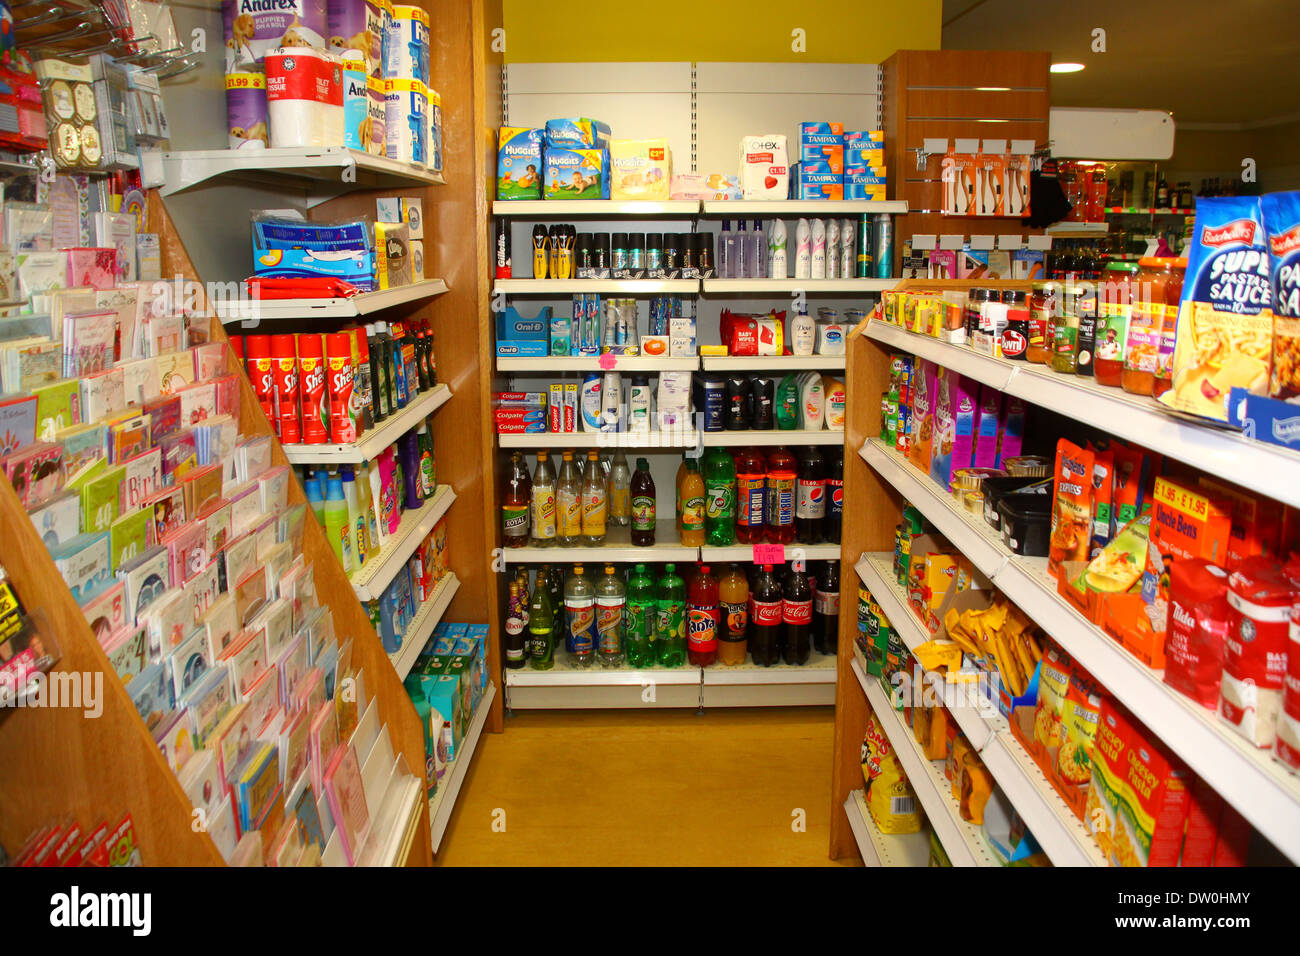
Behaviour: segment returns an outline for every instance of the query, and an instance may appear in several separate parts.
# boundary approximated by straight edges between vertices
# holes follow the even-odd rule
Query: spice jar
[[[1048,328],[1050,323],[1050,308],[1055,296],[1048,294],[1055,289],[1053,283],[1035,282],[1029,305],[1029,316],[1025,359],[1030,363],[1047,364],[1049,355]]]
[[[1134,262],[1112,262],[1107,265],[1099,301],[1094,364],[1094,375],[1099,384],[1115,387],[1121,387],[1124,353],[1131,308],[1133,279],[1138,267]]]
[[[1095,285],[1090,282],[1075,288],[1072,298],[1072,311],[1078,318],[1078,330],[1076,340],[1076,374],[1092,377],[1093,371],[1097,317],[1097,302]]]
[[[1143,395],[1153,395],[1165,317],[1166,286],[1170,279],[1171,271],[1167,265],[1171,260],[1154,257],[1143,257],[1139,262],[1139,270],[1133,292],[1121,385],[1128,392]]]
[[[971,288],[968,292],[965,308],[965,323],[966,339],[968,343],[972,341],[975,334],[978,330],[982,305],[990,300],[991,291],[986,288]]]
[[[1172,365],[1176,339],[1178,313],[1187,264],[1187,258],[1163,259],[1165,264],[1163,289],[1164,293],[1164,308],[1161,326],[1161,332],[1153,394],[1157,398],[1172,387]]]
[[[1077,356],[1080,319],[1074,305],[1081,298],[1081,291],[1075,286],[1067,285],[1059,289],[1059,307],[1054,310],[1052,355],[1051,366],[1055,371],[1067,374],[1077,373]]]

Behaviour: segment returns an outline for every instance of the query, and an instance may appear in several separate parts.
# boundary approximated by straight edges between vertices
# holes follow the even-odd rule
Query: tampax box
[[[842,122],[806,121],[800,124],[800,140],[803,145],[833,145],[842,146],[844,139],[844,130]]]
[[[542,154],[543,130],[539,129],[515,127],[501,127],[499,133],[497,178],[497,198],[501,200],[537,200],[542,198]]]
[[[887,191],[887,175],[884,166],[865,166],[846,162],[844,177],[845,199],[885,200]]]
[[[823,162],[828,164],[833,172],[843,174],[845,162],[845,150],[841,144],[814,144],[802,143],[801,147],[800,158],[801,163],[810,163]]]
[[[883,147],[868,143],[860,145],[846,145],[844,151],[844,162],[846,167],[870,167],[883,168],[885,164]]]
[[[843,198],[843,175],[834,171],[830,163],[823,161],[800,162],[798,181],[799,199],[816,199],[837,200]]]

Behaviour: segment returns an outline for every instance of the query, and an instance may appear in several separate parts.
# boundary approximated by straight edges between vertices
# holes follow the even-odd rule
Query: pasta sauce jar
[[[1163,275],[1164,306],[1161,327],[1161,332],[1153,394],[1157,398],[1172,387],[1172,366],[1175,347],[1179,307],[1188,259],[1184,258],[1161,260],[1166,264]]]
[[[1132,290],[1130,316],[1121,381],[1123,389],[1135,394],[1154,396],[1160,352],[1165,336],[1168,289],[1173,280],[1175,259],[1152,257],[1143,257],[1139,262],[1139,270]],[[1169,354],[1172,359],[1172,322],[1176,321],[1177,299],[1175,294],[1171,325]],[[1181,273],[1178,273],[1176,294],[1181,291]]]
[[[1029,303],[1029,315],[1025,358],[1029,363],[1047,364],[1049,356],[1049,334],[1051,310],[1055,301],[1055,287],[1053,283],[1035,281]]]
[[[1094,376],[1100,384],[1115,387],[1121,386],[1125,345],[1131,308],[1133,279],[1138,267],[1134,262],[1112,262],[1106,266],[1103,285],[1099,292],[1094,367]]]

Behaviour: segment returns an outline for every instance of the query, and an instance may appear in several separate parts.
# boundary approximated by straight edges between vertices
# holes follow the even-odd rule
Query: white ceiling
[[[1250,128],[1300,119],[1300,4],[1293,0],[1092,0],[1078,4],[1057,0],[944,0],[942,46],[946,49],[1014,49],[1051,51],[1054,61],[1084,62],[1086,69],[1078,73],[1052,75],[1053,106],[1162,109],[1172,112],[1181,129],[1203,124],[1225,124],[1226,128]],[[1093,29],[1105,29],[1106,53],[1092,53]]]

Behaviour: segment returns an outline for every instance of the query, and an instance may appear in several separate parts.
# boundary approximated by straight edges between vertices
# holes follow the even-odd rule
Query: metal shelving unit
[[[577,293],[596,293],[629,296],[645,296],[675,294],[698,295],[701,279],[540,279],[522,278],[518,279],[495,279],[493,286],[493,295],[565,296]]]
[[[844,432],[824,429],[818,430],[793,429],[789,430],[773,429],[775,430],[740,430],[734,431],[702,432],[703,443],[705,447],[717,446],[786,445],[790,446],[813,445],[841,445],[844,441]]]
[[[530,219],[551,218],[607,218],[625,217],[639,219],[656,217],[671,218],[693,218],[699,214],[700,202],[696,200],[641,201],[583,200],[495,200],[492,204],[492,215]]]
[[[568,371],[587,372],[602,372],[607,371],[630,372],[691,371],[699,368],[700,360],[698,356],[675,357],[636,355],[611,355],[594,356],[500,357],[496,359],[497,371],[505,373],[520,373],[542,375]]]
[[[502,564],[539,563],[581,564],[594,566],[606,563],[629,563],[696,562],[700,551],[695,546],[684,546],[679,543],[674,521],[669,519],[656,522],[656,544],[645,547],[631,545],[630,526],[609,525],[605,544],[600,546],[538,547],[504,548],[501,553]]]
[[[349,319],[371,314],[392,307],[422,300],[446,293],[449,289],[444,280],[434,278],[388,289],[362,293],[349,297],[335,298],[214,300],[212,304],[223,323],[288,320]]]

